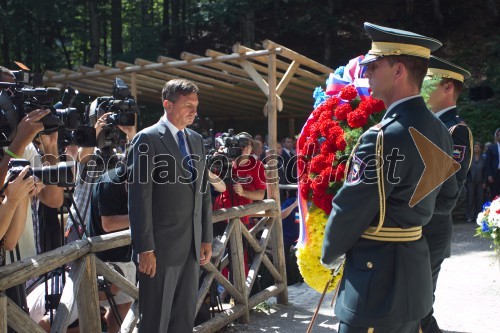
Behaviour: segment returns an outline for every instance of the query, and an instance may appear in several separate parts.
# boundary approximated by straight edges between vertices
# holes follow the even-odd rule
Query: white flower
[[[484,217],[485,213],[484,215],[484,211],[479,213],[478,212],[477,220],[476,218],[476,223],[480,226],[482,226],[482,224]]]

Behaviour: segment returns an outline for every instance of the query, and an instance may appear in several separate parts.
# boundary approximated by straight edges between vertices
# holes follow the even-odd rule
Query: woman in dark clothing
[[[467,197],[467,205],[466,214],[467,222],[474,222],[482,207],[484,198],[483,194],[486,187],[485,161],[482,154],[481,145],[479,142],[475,142],[473,149],[473,156],[470,169],[467,175],[466,183]]]

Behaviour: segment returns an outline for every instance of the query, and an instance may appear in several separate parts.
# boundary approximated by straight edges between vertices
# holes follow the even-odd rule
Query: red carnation
[[[330,129],[336,127],[337,127],[337,123],[335,121],[331,120],[326,120],[320,123],[320,127],[321,135],[326,138],[329,138],[330,136]]]
[[[335,117],[339,120],[343,120],[347,119],[347,115],[352,112],[352,108],[350,104],[349,103],[345,103],[345,104],[340,105],[336,108],[334,113]]]
[[[349,101],[355,98],[356,98],[357,94],[358,94],[356,89],[353,85],[349,85],[343,88],[342,88],[339,94],[339,95],[341,99]]]
[[[343,136],[338,136],[336,142],[337,150],[342,151],[344,151],[346,149],[347,143],[344,138]]]
[[[332,209],[332,205],[333,195],[331,194],[323,194],[321,195],[313,195],[313,201],[316,206],[321,209],[328,215],[329,215]]]
[[[310,136],[317,139],[318,138],[321,136],[321,122],[314,122],[310,127]]]
[[[320,146],[319,142],[315,139],[313,138],[309,138],[306,143],[302,155],[304,155],[306,157],[310,157],[314,155],[316,153],[320,151]]]
[[[338,165],[335,171],[335,181],[337,182],[341,182],[344,180],[345,168],[346,167],[345,163],[342,163]]]
[[[332,97],[331,97],[322,104],[325,108],[326,110],[333,111],[334,108],[338,105],[340,101],[338,97],[334,96]]]
[[[329,109],[326,109],[320,116],[318,121],[321,122],[328,121],[326,120],[331,120],[333,117],[333,110]]]
[[[299,152],[299,154],[301,154],[303,153],[303,149],[305,144],[307,140],[307,137],[303,132],[299,137],[297,141],[297,148]]]
[[[320,175],[311,180],[311,187],[313,191],[313,196],[326,193],[328,189],[329,185],[329,181],[328,177],[325,177]]]
[[[319,154],[312,158],[312,159],[310,163],[310,172],[316,174],[320,174],[322,170],[326,167],[327,163],[324,155],[323,154]]]
[[[304,156],[299,154],[297,157],[297,171],[299,179],[303,174],[305,174],[309,173],[310,163],[307,162]]]
[[[330,165],[324,168],[321,173],[321,178],[322,176],[325,180],[327,180],[329,184],[329,182],[333,182],[335,179],[333,170],[330,163]]]
[[[351,128],[356,128],[363,127],[367,122],[368,118],[368,114],[362,110],[360,109],[361,110],[357,110],[350,113],[347,118],[348,124]]]
[[[307,180],[303,182],[301,180],[300,185],[300,194],[302,198],[307,199],[308,199],[310,195],[311,185],[309,178],[307,178]]]
[[[328,139],[322,143],[321,148],[320,150],[321,154],[327,155],[331,153],[335,153],[337,150],[337,148],[335,144],[335,141],[330,139]]]

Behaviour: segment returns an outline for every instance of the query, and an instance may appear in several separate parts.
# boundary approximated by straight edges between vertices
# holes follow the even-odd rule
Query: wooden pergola
[[[59,72],[47,71],[44,75],[44,83],[48,86],[55,86],[63,89],[68,82],[82,93],[94,96],[111,95],[112,84],[115,77],[121,78],[131,88],[131,92],[138,102],[158,103],[161,109],[161,91],[166,81],[175,78],[185,78],[196,82],[200,89],[199,94],[200,103],[199,114],[214,121],[222,121],[231,118],[238,121],[253,120],[269,116],[268,125],[272,118],[274,123],[269,129],[269,137],[276,128],[276,118],[288,120],[291,132],[295,126],[295,119],[305,119],[312,110],[312,93],[317,86],[324,85],[326,77],[334,70],[270,40],[264,40],[262,50],[254,50],[239,44],[233,45],[233,54],[226,54],[208,49],[204,56],[183,52],[180,60],[158,55],[157,63],[137,58],[133,64],[117,60],[114,68],[97,64],[93,68],[82,66],[76,71],[64,69]]]

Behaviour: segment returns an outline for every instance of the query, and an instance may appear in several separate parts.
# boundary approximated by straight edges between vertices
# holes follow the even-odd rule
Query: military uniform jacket
[[[455,174],[458,190],[456,195],[457,199],[464,190],[464,186],[471,163],[473,143],[472,133],[465,123],[458,115],[457,108],[452,108],[439,116],[439,118],[448,129],[452,136],[453,144],[453,157],[460,165],[460,170]],[[435,213],[428,224],[423,229],[423,233],[428,242],[432,264],[440,262],[442,259],[450,257],[451,253],[451,244],[453,232],[453,222],[451,214],[441,214]]]
[[[453,207],[457,190],[455,177],[451,177],[410,208],[409,202],[424,171],[424,164],[409,129],[413,127],[451,157],[452,140],[445,126],[427,108],[421,97],[415,97],[399,104],[389,111],[376,129],[370,129],[363,134],[359,145],[354,153],[346,181],[333,200],[333,208],[326,226],[321,260],[326,265],[332,264],[345,253],[346,261],[335,310],[337,317],[343,322],[362,327],[385,327],[422,319],[432,308],[432,287],[428,248],[424,238],[410,242],[385,242],[359,238],[368,227],[378,225],[380,210],[380,198],[377,180],[375,150],[378,131],[383,131],[383,168],[386,209],[383,227],[410,228],[427,224],[435,210],[447,215]],[[443,171],[440,165],[431,171],[437,174]]]

